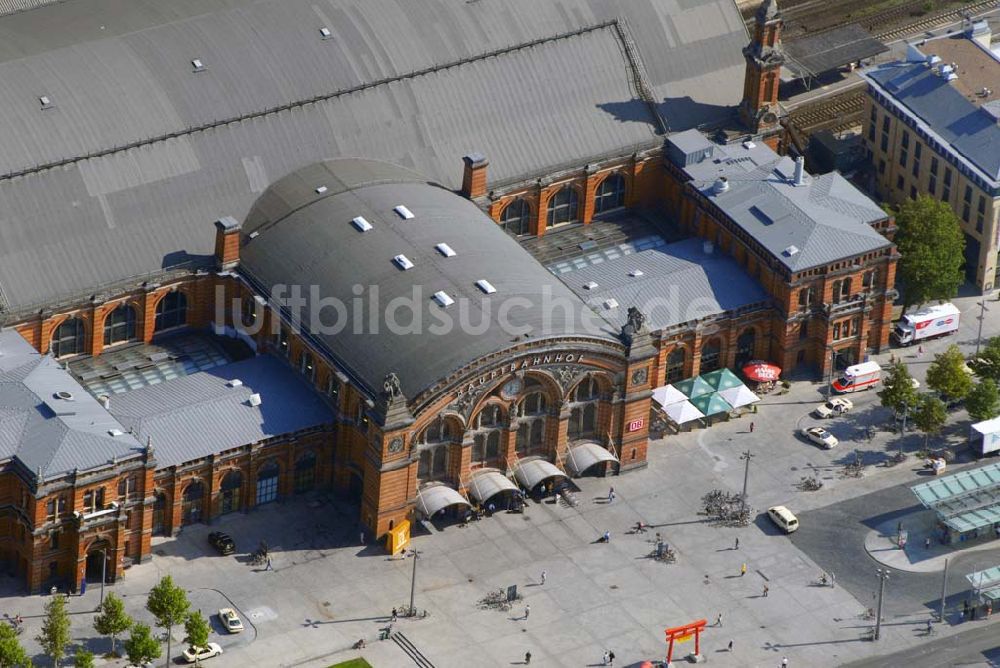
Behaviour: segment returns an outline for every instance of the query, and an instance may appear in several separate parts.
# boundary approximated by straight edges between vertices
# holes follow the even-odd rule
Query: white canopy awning
[[[460,504],[471,508],[471,505],[459,492],[445,485],[435,485],[418,490],[417,495],[417,508],[421,513],[427,517],[431,517],[440,510],[449,506]]]
[[[611,452],[607,449],[593,442],[585,442],[571,446],[568,450],[566,461],[567,468],[572,475],[576,476],[580,475],[589,468],[597,463],[610,461],[619,462],[618,458]]]
[[[520,461],[515,470],[515,476],[523,487],[530,490],[543,481],[555,477],[567,477],[564,473],[553,464],[543,459],[532,459],[534,460]]]
[[[653,390],[652,397],[654,401],[662,407],[685,401],[689,398],[672,385],[666,385]]]
[[[519,492],[518,487],[500,472],[493,470],[479,471],[470,478],[468,485],[470,495],[480,503],[484,503],[495,495],[505,491],[510,491]]]
[[[677,425],[683,424],[698,419],[705,417],[703,413],[689,401],[685,401],[664,407],[665,414]]]
[[[760,400],[759,397],[743,384],[738,387],[730,388],[719,391],[718,394],[732,406],[736,408],[755,403]]]

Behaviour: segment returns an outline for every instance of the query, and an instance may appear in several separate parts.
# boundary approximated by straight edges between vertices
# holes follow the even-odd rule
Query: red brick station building
[[[670,0],[638,0],[602,10],[583,0],[499,0],[485,4],[426,0],[419,11],[366,2],[324,26],[308,1],[236,2],[170,17],[107,0],[94,10],[130,14],[98,32],[54,30],[62,4],[0,17],[0,28],[22,36],[0,59],[4,129],[0,133],[0,427],[0,561],[33,592],[54,584],[68,588],[150,558],[152,538],[272,502],[327,489],[359,503],[361,526],[380,537],[401,521],[499,498],[570,476],[623,472],[646,465],[652,389],[693,375],[758,359],[820,374],[887,346],[896,259],[892,220],[838,174],[813,176],[780,151],[781,16],[773,0],[762,4],[751,36],[729,0],[684,7]]]

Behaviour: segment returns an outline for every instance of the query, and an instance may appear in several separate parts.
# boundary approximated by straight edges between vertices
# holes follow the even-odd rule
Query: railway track
[[[892,27],[901,18],[912,15],[913,8],[922,5],[919,1],[874,15],[860,23],[880,41],[888,42],[918,34],[949,23],[960,21],[964,16],[974,14],[1000,5],[997,0],[981,0],[977,2],[971,2],[961,7],[928,14],[919,20]]]
[[[860,87],[818,101],[795,109],[790,112],[789,121],[798,131],[809,134],[821,129],[845,129],[856,124],[860,121],[864,106],[865,89]]]

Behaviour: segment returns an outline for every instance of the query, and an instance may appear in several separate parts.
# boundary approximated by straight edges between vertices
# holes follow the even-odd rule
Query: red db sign
[[[645,419],[637,419],[629,422],[627,430],[629,432],[633,432],[638,431],[642,429],[645,423]]]

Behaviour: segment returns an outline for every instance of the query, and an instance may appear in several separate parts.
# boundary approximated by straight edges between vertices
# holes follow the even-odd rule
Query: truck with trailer
[[[876,362],[870,361],[846,367],[842,376],[833,381],[831,387],[835,393],[847,393],[870,389],[876,386],[881,378],[881,366]]]
[[[894,328],[892,335],[899,345],[907,346],[933,338],[952,334],[958,330],[960,322],[960,311],[954,304],[949,303],[928,306],[913,313],[903,315]]]

